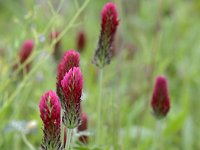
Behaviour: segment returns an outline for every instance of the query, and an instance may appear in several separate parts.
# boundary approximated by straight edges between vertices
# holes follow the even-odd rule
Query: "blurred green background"
[[[79,30],[83,30],[87,37],[85,50],[80,53],[81,59],[80,64],[84,77],[83,111],[87,113],[89,118],[89,124],[88,131],[90,134],[90,142],[86,145],[78,144],[77,149],[128,150],[146,150],[153,149],[156,142],[159,150],[200,150],[200,145],[199,141],[200,137],[200,104],[199,100],[200,94],[200,18],[200,0],[194,0],[114,0],[119,13],[120,23],[114,43],[115,51],[115,55],[112,59],[111,64],[104,68],[103,77],[102,120],[103,124],[101,129],[102,135],[101,144],[96,144],[95,140],[96,128],[98,120],[97,110],[97,101],[99,96],[98,69],[92,63],[93,54],[96,47],[100,31],[101,11],[107,0],[28,0],[0,0],[0,137],[0,150],[25,150],[33,148],[38,149],[41,143],[42,137],[42,122],[39,115],[38,103],[42,94],[49,89],[55,90],[56,86],[57,62],[54,61],[51,53],[53,49],[48,38],[49,34],[53,31],[59,31],[64,34],[61,39],[63,52],[70,49],[76,49],[76,36]],[[159,141],[156,137],[156,120],[152,114],[150,103],[154,82],[157,75],[165,75],[168,81],[171,104],[170,112],[165,119],[161,120],[160,126]],[[27,39],[33,39],[35,42],[35,47],[30,59],[32,63],[32,68],[30,72],[19,77],[12,69],[13,64],[16,62],[21,44]]]

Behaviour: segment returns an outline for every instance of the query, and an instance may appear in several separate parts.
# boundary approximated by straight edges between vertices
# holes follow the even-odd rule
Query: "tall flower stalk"
[[[101,129],[102,114],[102,102],[103,88],[103,69],[100,69],[99,78],[99,94],[98,105],[97,109],[98,107],[98,117],[97,132],[97,140],[96,138],[98,144],[99,142],[100,144],[101,136],[101,132],[102,134]]]
[[[100,88],[98,106],[98,118],[97,137],[97,142],[100,143],[101,135],[101,122],[102,118],[101,117],[102,101],[103,77],[103,68],[110,63],[112,55],[112,47],[114,39],[117,29],[119,22],[118,15],[116,7],[114,3],[109,2],[105,4],[101,13],[101,30],[97,47],[94,55],[93,62],[99,69],[100,67],[99,74],[99,84]]]
[[[153,113],[157,121],[156,125],[155,140],[154,145],[154,149],[159,149],[159,146],[160,140],[162,136],[160,135],[162,131],[161,128],[161,119],[165,118],[169,111],[170,107],[170,100],[168,92],[167,79],[163,76],[158,76],[156,79],[156,80],[152,96],[151,104],[153,111]]]
[[[70,145],[71,135],[72,129],[73,129],[79,126],[81,122],[80,115],[80,107],[81,99],[83,84],[83,79],[82,74],[79,68],[80,67],[72,67],[66,74],[61,82],[62,87],[63,91],[64,99],[64,103],[63,124],[68,128],[67,131],[67,146],[69,150]]]
[[[65,107],[65,102],[66,100],[64,96],[64,92],[62,87],[61,82],[64,78],[64,75],[65,77],[66,73],[68,73],[71,68],[75,67],[79,67],[79,62],[80,58],[79,53],[73,50],[68,50],[70,51],[65,52],[63,57],[60,62],[58,66],[57,79],[56,88],[57,86],[56,90],[57,88],[57,93],[59,97],[61,103],[62,109],[62,115],[61,115],[63,118]],[[66,142],[64,136],[64,125],[62,125],[62,136],[64,139],[64,143]],[[68,128],[67,132],[73,131],[69,129]],[[62,120],[63,122],[63,119]],[[70,135],[71,137],[71,134]]]

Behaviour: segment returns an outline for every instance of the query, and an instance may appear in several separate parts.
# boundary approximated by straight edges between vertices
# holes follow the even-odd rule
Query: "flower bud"
[[[153,93],[151,103],[151,105],[153,109],[154,114],[156,118],[160,119],[166,116],[170,108],[170,101],[168,92],[167,81],[165,77],[163,76],[158,76],[156,79],[156,80]]]

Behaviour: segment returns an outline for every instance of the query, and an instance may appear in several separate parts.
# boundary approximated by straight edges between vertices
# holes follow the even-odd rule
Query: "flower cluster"
[[[70,51],[65,52],[63,57],[59,63],[57,73],[56,92],[52,91],[46,91],[41,98],[39,105],[40,112],[40,116],[42,120],[44,125],[43,132],[43,140],[41,146],[41,150],[47,150],[52,149],[63,150],[65,147],[66,143],[69,150],[70,147],[70,140],[72,133],[72,129],[77,128],[78,133],[80,133],[79,139],[82,143],[87,144],[89,136],[83,132],[88,129],[88,118],[87,114],[81,112],[81,99],[83,87],[83,75],[82,75],[79,63],[80,63],[80,57],[79,53],[73,50],[68,50]],[[100,34],[97,48],[95,52],[93,62],[97,67],[102,68],[106,65],[110,63],[112,53],[114,54],[112,47],[114,39],[119,23],[118,14],[114,3],[108,2],[104,7],[101,14],[101,30]],[[151,105],[155,116],[157,119],[161,119],[165,117],[169,111],[170,107],[170,101],[167,84],[167,79],[163,76],[157,76],[151,100]],[[20,63],[23,64],[27,59],[30,55],[33,49],[34,45],[33,40],[27,40],[23,45],[20,52],[19,57]],[[84,49],[86,40],[85,33],[80,31],[77,37],[77,48],[80,52]],[[56,59],[60,59],[60,41],[57,41],[55,44],[54,54]],[[53,32],[50,36],[51,40],[57,39],[59,35],[59,32]],[[97,136],[100,140],[102,135],[97,133]],[[101,107],[99,107],[99,114],[101,117]],[[98,131],[101,133],[101,123],[99,123],[100,127]],[[61,132],[63,136],[63,139],[61,139]],[[99,119],[101,121],[100,116]],[[99,143],[101,144],[101,140]]]
[[[69,145],[71,138],[66,136],[66,131],[70,133],[71,129],[78,127],[78,132],[82,132],[87,130],[88,122],[88,118],[85,112],[81,114],[80,108],[82,92],[83,84],[83,77],[79,65],[80,58],[79,53],[73,50],[68,50],[70,51],[65,52],[63,57],[60,62],[58,66],[57,78],[56,87],[56,92],[50,91],[46,92],[42,97],[39,105],[41,118],[44,124],[44,133],[43,142],[41,148],[45,150],[48,149],[61,149],[65,147],[66,137]],[[103,67],[110,62],[111,53],[112,45],[117,28],[118,24],[118,15],[114,3],[107,3],[102,11],[102,15],[101,32],[99,40],[98,47],[95,53],[94,62],[98,67]],[[77,37],[77,48],[80,52],[84,49],[86,40],[85,33],[80,31]],[[54,49],[54,54],[56,59],[60,59],[56,53],[60,50],[60,41],[56,41]],[[60,138],[61,134],[61,122],[65,126],[64,133],[64,138],[63,145]],[[84,143],[88,143],[88,135],[81,135],[79,139],[81,141]],[[59,32],[53,32],[50,36],[51,41],[55,39],[59,36]],[[61,107],[63,112],[61,117]]]

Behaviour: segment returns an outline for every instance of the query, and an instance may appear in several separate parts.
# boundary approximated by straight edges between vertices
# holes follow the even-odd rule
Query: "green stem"
[[[98,117],[97,115],[98,119],[98,123],[97,134],[97,143],[99,144],[101,141],[101,132],[102,134],[101,129],[101,123],[102,119],[101,115],[102,103],[102,97],[103,83],[103,69],[98,70],[100,71],[99,74],[99,92],[98,107]]]
[[[155,128],[156,131],[155,132],[154,145],[153,149],[155,150],[159,150],[161,148],[159,147],[161,140],[161,121],[159,120],[157,120],[156,125],[156,130]]]
[[[24,142],[29,148],[31,150],[36,150],[33,145],[29,142],[25,135],[26,134],[21,133],[22,137],[22,138]]]
[[[78,10],[79,8],[79,4],[77,0],[73,1],[75,2],[76,9]]]
[[[61,111],[61,140],[63,140],[61,143],[63,142],[63,147],[64,145],[64,144],[66,141],[64,140],[65,130],[64,132],[65,127],[63,123],[62,122],[62,117],[64,113],[62,109]]]
[[[66,142],[67,146],[66,145],[67,149],[65,150],[70,150],[70,144],[72,131],[74,129],[69,129],[68,127],[67,132],[67,144]]]

